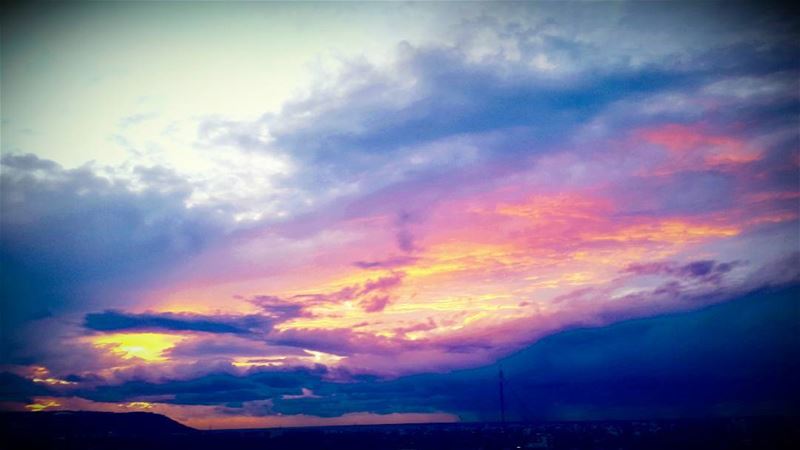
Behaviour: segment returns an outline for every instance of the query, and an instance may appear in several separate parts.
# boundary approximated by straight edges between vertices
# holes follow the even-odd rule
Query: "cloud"
[[[297,395],[293,395],[285,394],[281,396],[282,399],[287,400],[299,399],[314,398],[320,398],[320,396],[314,394],[312,390],[305,388],[301,388],[301,394]]]
[[[609,413],[602,391],[616,394],[631,412],[644,407],[637,396],[692,411],[702,407],[690,399],[708,382],[710,402],[727,403],[734,383],[674,342],[696,342],[709,355],[722,347],[722,365],[735,372],[730,352],[737,334],[704,324],[726,338],[716,339],[672,316],[614,326],[608,324],[639,317],[672,314],[727,300],[756,287],[797,283],[797,159],[796,20],[777,18],[775,11],[742,5],[680,4],[670,8],[634,2],[609,5],[502,5],[463,21],[443,38],[399,43],[385,61],[346,57],[278,111],[248,121],[208,116],[188,141],[192,154],[237,161],[191,178],[159,165],[85,166],[69,169],[31,155],[3,155],[1,181],[0,290],[4,333],[2,361],[43,364],[62,377],[74,373],[86,398],[112,402],[134,399],[212,406],[231,414],[316,414],[327,418],[365,411],[372,413],[453,411],[468,417],[494,418],[493,367],[457,370],[484,365],[543,338],[522,360],[508,359],[509,374],[519,369],[525,399],[539,399],[543,418],[570,418]],[[90,339],[122,333],[158,332],[165,335],[148,362],[120,356],[111,345],[93,346]],[[757,375],[744,373],[749,394],[778,404],[775,393],[752,387]],[[674,381],[689,379],[695,368],[704,378],[683,392]],[[26,397],[48,394],[11,380]],[[213,313],[172,313],[176,301],[185,306]],[[660,319],[668,320],[680,334],[670,341]],[[748,355],[760,372],[777,365]],[[713,313],[721,321],[738,318],[737,313]]]
[[[394,272],[376,279],[369,279],[362,283],[350,285],[333,292],[327,293],[299,294],[293,297],[305,305],[310,306],[318,304],[333,303],[339,303],[350,301],[358,303],[367,312],[378,312],[383,310],[392,300],[388,293],[389,292],[400,285],[405,274],[401,272]]]
[[[249,299],[249,302],[261,308],[266,315],[280,322],[294,318],[299,317],[307,316],[308,314],[305,309],[310,306],[302,303],[294,302],[275,296],[263,295],[258,295]]]
[[[635,4],[624,4],[612,12],[605,5],[583,6],[569,15],[566,8],[544,8],[533,14],[525,8],[503,8],[463,22],[449,44],[398,44],[392,63],[380,66],[360,58],[342,62],[338,73],[328,74],[306,96],[287,103],[280,114],[266,116],[262,121],[276,141],[274,147],[304,154],[318,166],[334,165],[348,175],[360,174],[369,165],[399,162],[395,151],[450,136],[502,128],[526,127],[532,131],[526,138],[545,138],[548,134],[568,132],[581,119],[611,101],[671,86],[687,88],[694,81],[685,74],[697,74],[700,81],[711,69],[752,70],[751,48],[758,42],[762,46],[758,58],[788,64],[783,41],[784,26],[769,32],[741,19],[756,14],[766,21],[782,22],[773,11],[744,11],[749,8],[731,8],[721,17],[704,5],[684,5],[670,13]],[[686,36],[675,38],[672,21],[691,23]],[[713,14],[716,34],[709,32],[708,14]]]
[[[30,403],[35,396],[45,396],[53,394],[54,392],[41,383],[36,383],[31,380],[9,372],[0,372],[0,402],[21,402]]]
[[[373,210],[406,209],[410,198],[420,211],[430,207],[430,197],[439,198],[498,182],[498,172],[516,174],[521,178],[552,177],[551,189],[572,184],[580,173],[586,185],[622,172],[628,179],[612,179],[607,188],[638,213],[691,213],[725,209],[736,202],[728,194],[740,184],[732,168],[762,148],[749,148],[751,137],[764,132],[765,123],[780,119],[795,97],[785,75],[794,70],[784,22],[773,10],[751,11],[745,6],[727,9],[722,17],[705,6],[684,5],[668,13],[636,4],[624,4],[614,11],[596,5],[596,15],[546,8],[533,14],[524,8],[490,12],[459,25],[455,40],[417,44],[400,43],[389,62],[377,63],[361,58],[341,61],[339,72],[322,75],[306,94],[287,103],[280,113],[268,114],[255,121],[233,124],[227,119],[219,121],[219,135],[249,151],[288,155],[308,172],[300,172],[286,184],[316,206],[356,216],[375,193]],[[639,141],[619,149],[621,136],[659,137],[646,131],[680,131],[704,151],[664,161],[659,177],[652,165],[659,160]],[[576,160],[586,163],[557,167],[565,173],[529,173],[541,157],[577,147]],[[761,94],[725,96],[718,84],[746,85],[754,80],[773,86]],[[419,245],[420,239],[407,227],[398,225],[395,240],[400,251],[407,252]],[[671,20],[695,24],[678,40],[673,36]],[[268,129],[273,142],[256,145],[252,142],[260,129]],[[777,26],[768,32],[751,22],[753,15]],[[376,257],[356,262],[368,268],[393,258]],[[315,226],[305,223],[292,228],[325,228],[334,219],[329,216]],[[717,33],[710,36],[705,19],[712,13]],[[639,44],[643,38],[649,42],[646,52]],[[678,188],[687,195],[670,195]],[[213,118],[203,126],[214,128]],[[665,147],[652,141],[649,147]]]
[[[742,265],[742,262],[736,261],[721,263],[713,260],[698,260],[681,265],[674,262],[634,263],[625,268],[623,272],[639,275],[668,275],[680,278],[700,280],[706,282],[712,282],[719,283],[723,276],[738,266]]]
[[[404,212],[398,215],[396,226],[398,228],[396,236],[397,245],[400,250],[407,253],[411,253],[416,249],[413,235],[409,227],[412,218],[410,214],[406,212]]]
[[[109,402],[127,401],[131,399],[166,398],[166,403],[181,404],[232,404],[250,401],[263,400],[284,395],[292,395],[305,386],[316,386],[325,372],[324,368],[311,369],[298,368],[286,370],[265,372],[263,371],[251,373],[245,376],[237,376],[226,373],[214,373],[187,380],[163,380],[159,382],[129,381],[119,385],[103,385],[87,391],[77,392],[79,396],[96,401]]]
[[[192,405],[239,405],[251,401],[270,401],[268,414],[308,414],[327,418],[354,412],[405,412],[443,411],[459,415],[464,420],[493,420],[497,414],[496,391],[485,387],[496,386],[498,364],[506,374],[507,412],[513,420],[541,420],[639,418],[717,414],[716,405],[725,404],[729,411],[781,414],[796,408],[795,400],[786,394],[797,390],[794,381],[800,368],[797,364],[800,349],[793,337],[797,315],[786,314],[798,293],[798,286],[754,291],[727,302],[697,311],[627,321],[608,326],[576,329],[552,335],[492,365],[446,373],[405,376],[389,380],[362,375],[343,383],[326,379],[328,371],[322,367],[314,369],[264,370],[238,376],[230,374],[210,374],[192,380],[152,382],[132,381],[113,386],[105,385],[78,393],[82,397],[96,401],[113,402],[134,401],[159,396],[164,403]]]
[[[389,304],[391,300],[388,295],[376,295],[361,301],[361,305],[365,312],[371,313],[378,312],[382,311]]]
[[[408,256],[400,256],[396,257],[391,257],[383,260],[359,261],[354,262],[353,265],[362,269],[374,269],[378,270],[385,269],[393,269],[400,268],[407,265],[413,264],[419,258]]]
[[[294,329],[290,328],[285,330],[273,331],[267,339],[271,344],[292,347],[296,347],[339,355],[350,355],[358,353],[377,353],[391,351],[397,352],[398,346],[392,339],[378,337],[370,333],[360,332],[347,329],[298,328]]]
[[[125,305],[135,302],[135,290],[148,280],[155,278],[196,254],[225,233],[225,221],[212,211],[186,208],[184,204],[191,190],[187,182],[168,171],[157,169],[136,169],[129,175],[104,175],[90,166],[65,169],[52,162],[29,155],[3,155],[0,179],[0,223],[3,231],[0,237],[0,287],[4,301],[2,307],[2,326],[9,331],[9,340],[3,339],[2,359],[6,360],[40,340],[27,340],[22,337],[23,327],[31,321],[96,305]]]
[[[211,333],[250,334],[256,330],[266,332],[272,325],[268,318],[259,315],[237,316],[205,316],[187,313],[153,313],[133,314],[110,310],[100,313],[91,313],[86,315],[84,321],[84,327],[91,330],[105,332],[127,330],[157,330],[180,331],[193,331]]]
[[[178,343],[166,353],[168,357],[178,360],[189,359],[209,359],[222,358],[228,360],[238,357],[255,358],[268,358],[274,356],[296,356],[308,357],[308,353],[295,347],[277,346],[270,345],[262,339],[251,336],[229,335],[214,335],[206,337],[201,336]]]

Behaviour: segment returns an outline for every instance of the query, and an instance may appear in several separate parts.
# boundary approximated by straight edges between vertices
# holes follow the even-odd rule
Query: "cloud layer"
[[[435,5],[411,5],[399,17],[425,18],[431,29],[382,48],[345,53],[314,66],[308,84],[274,108],[245,117],[212,111],[180,116],[169,108],[146,114],[133,107],[108,133],[108,145],[126,148],[123,162],[99,163],[73,147],[63,149],[78,166],[47,158],[17,129],[26,112],[15,101],[2,122],[16,136],[3,149],[0,172],[3,407],[7,409],[79,408],[105,410],[153,409],[198,426],[262,426],[331,423],[493,419],[496,400],[481,387],[494,378],[498,360],[506,367],[521,419],[779,413],[792,406],[781,398],[797,368],[789,362],[797,352],[786,332],[800,275],[798,225],[798,24],[792,15],[752,5],[623,3],[615,4],[504,4],[490,10],[479,4],[445,14]],[[39,45],[12,28],[10,65],[17,81],[22,44]],[[95,83],[123,83],[111,74],[98,74]],[[52,120],[42,119],[33,133],[46,133]],[[52,12],[52,20],[67,25],[72,18]],[[375,18],[390,14],[364,6]]]

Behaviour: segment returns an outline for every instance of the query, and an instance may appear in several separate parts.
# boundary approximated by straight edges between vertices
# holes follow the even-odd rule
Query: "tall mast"
[[[504,386],[504,374],[501,366],[499,369],[499,395],[500,403],[501,422],[504,426],[506,421],[505,414],[505,409]]]

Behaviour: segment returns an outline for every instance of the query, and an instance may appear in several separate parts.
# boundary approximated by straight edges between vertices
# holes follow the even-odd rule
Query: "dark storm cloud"
[[[265,332],[269,330],[272,324],[267,317],[257,315],[235,316],[226,315],[212,316],[207,316],[185,313],[181,314],[171,313],[154,313],[132,314],[109,310],[101,313],[91,313],[86,315],[84,321],[84,327],[91,330],[107,332],[111,331],[134,330],[199,331],[197,332],[218,333],[247,334],[257,332]]]
[[[167,403],[184,404],[222,404],[269,399],[276,396],[296,393],[301,387],[316,386],[327,371],[321,367],[313,369],[302,368],[277,371],[252,373],[246,376],[237,376],[229,374],[211,374],[188,380],[168,380],[158,383],[139,381],[130,381],[117,386],[100,386],[92,390],[79,392],[81,396],[97,401],[112,402],[125,401],[134,398],[145,398],[155,396],[166,396],[171,398]]]
[[[201,336],[178,343],[165,354],[171,358],[222,358],[241,357],[262,358],[267,359],[271,356],[309,356],[304,350],[295,347],[279,346],[270,345],[263,340],[235,335],[229,336],[216,334],[211,336]]]
[[[317,163],[333,163],[344,157],[340,170],[358,170],[359,161],[371,164],[394,151],[449,136],[499,129],[527,128],[523,139],[541,144],[554,136],[561,136],[613,102],[671,88],[697,86],[717,76],[712,70],[724,68],[727,74],[768,72],[797,65],[787,53],[787,21],[768,10],[743,12],[745,8],[727,8],[722,18],[712,6],[683,4],[666,14],[641,5],[620,5],[620,15],[610,17],[621,25],[593,35],[593,40],[573,38],[553,31],[560,27],[580,33],[584,29],[597,29],[600,16],[609,21],[608,13],[592,17],[585,14],[567,15],[565,10],[545,11],[542,18],[522,13],[519,21],[501,22],[487,17],[462,24],[460,37],[453,46],[413,46],[404,42],[397,47],[395,68],[384,69],[358,59],[345,66],[334,83],[326,83],[305,98],[286,104],[281,114],[263,119],[280,146],[308,154]],[[519,54],[516,58],[498,50],[475,60],[473,55],[482,42],[473,37],[486,32],[512,44]],[[648,51],[630,46],[624,36],[646,30]],[[550,55],[552,69],[530,66],[542,55]],[[754,12],[764,22],[777,24],[769,34],[755,25]],[[674,37],[674,19],[687,23],[686,36]],[[698,47],[689,46],[690,35],[703,35],[706,45]],[[755,34],[762,47],[754,53],[749,36]],[[720,29],[718,35],[708,36],[709,25]],[[371,158],[347,158],[367,151]],[[649,64],[635,64],[633,58],[649,59]],[[702,19],[713,12],[716,21]]]
[[[496,420],[498,411],[496,387],[498,364],[506,371],[508,412],[512,420],[663,417],[675,414],[685,416],[714,414],[716,405],[722,404],[739,413],[750,411],[778,414],[792,411],[800,400],[794,380],[800,370],[797,363],[800,350],[793,329],[800,316],[794,299],[800,292],[797,287],[778,291],[758,291],[727,303],[698,311],[654,318],[633,320],[606,327],[570,331],[551,336],[489,367],[438,375],[415,375],[392,380],[364,380],[356,384],[322,383],[313,387],[318,398],[273,401],[274,411],[286,414],[312,410],[321,415],[338,415],[353,411],[444,411],[456,413],[466,420]]]
[[[7,330],[0,358],[6,360],[27,347],[19,344],[21,328],[26,322],[73,310],[79,298],[84,307],[100,300],[87,296],[86,288],[90,285],[118,288],[122,293],[115,300],[119,306],[136,300],[123,296],[125,292],[203,249],[223,232],[223,220],[214,212],[201,209],[188,209],[183,205],[192,190],[187,182],[169,171],[157,168],[138,168],[131,173],[138,188],[134,189],[131,179],[100,176],[89,166],[66,170],[52,162],[29,155],[3,155],[0,177],[0,263],[0,291],[2,295],[2,329]],[[41,340],[27,340],[26,344],[38,344]],[[103,299],[106,307],[113,306]]]
[[[44,396],[53,394],[53,391],[44,386],[40,383],[36,383],[29,379],[21,377],[15,374],[8,372],[0,372],[0,402],[7,401],[31,403],[35,396]]]

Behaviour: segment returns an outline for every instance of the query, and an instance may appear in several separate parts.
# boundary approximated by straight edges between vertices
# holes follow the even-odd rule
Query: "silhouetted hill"
[[[711,419],[563,422],[517,423],[469,423],[384,425],[205,431],[192,430],[157,414],[135,413],[16,413],[0,415],[3,431],[0,440],[3,449],[48,450],[159,450],[190,449],[194,450],[245,449],[291,450],[300,449],[329,450],[407,450],[496,450],[533,448],[557,450],[703,450],[724,449],[728,450],[795,449],[798,441],[797,419],[776,417]],[[14,427],[16,431],[10,435],[5,432]]]
[[[144,412],[118,413],[78,411],[60,411],[46,412],[6,412],[0,413],[0,431],[3,436],[19,438],[35,437],[64,438],[89,437],[119,437],[149,435],[154,436],[192,433],[196,431],[162,415]]]

